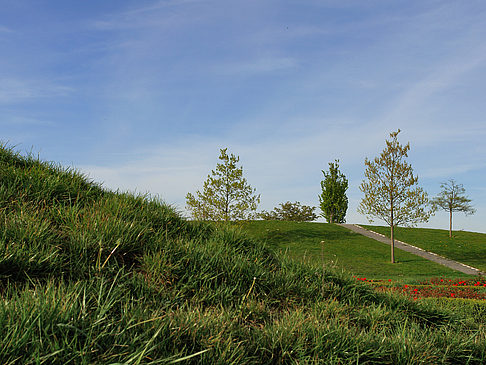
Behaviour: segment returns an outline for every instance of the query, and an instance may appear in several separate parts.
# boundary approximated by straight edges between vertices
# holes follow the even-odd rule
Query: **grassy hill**
[[[377,279],[398,279],[410,282],[435,277],[460,278],[466,279],[471,277],[407,252],[396,249],[396,264],[390,264],[390,247],[384,244],[358,234],[338,225],[322,223],[303,222],[267,221],[251,221],[243,224],[242,228],[251,236],[261,240],[274,249],[292,258],[317,267],[334,267],[345,270],[356,276]]]
[[[5,146],[0,146],[0,364],[116,364],[140,364],[172,362],[213,364],[310,363],[482,363],[486,358],[486,308],[478,303],[448,301],[447,307],[430,301],[414,302],[404,296],[378,292],[368,285],[358,283],[348,275],[281,257],[260,241],[230,227],[186,221],[170,207],[155,199],[126,193],[110,192],[75,171],[20,155]]]
[[[486,234],[473,232],[457,231],[453,231],[453,237],[449,238],[449,231],[436,229],[396,227],[395,234],[397,239],[411,244],[426,250],[431,251],[443,256],[472,266],[486,272]],[[363,225],[364,228],[383,234],[389,237],[390,233],[389,227]]]

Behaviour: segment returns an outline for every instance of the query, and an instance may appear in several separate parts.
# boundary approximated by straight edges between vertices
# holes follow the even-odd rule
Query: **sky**
[[[453,179],[463,185],[477,212],[469,217],[457,212],[454,216],[454,228],[486,233],[486,3],[482,1],[294,0],[82,0],[0,0],[0,140],[21,152],[33,152],[42,159],[78,169],[106,188],[155,195],[185,214],[185,195],[200,190],[210,171],[215,168],[221,147],[238,156],[248,182],[261,196],[260,209],[270,210],[287,200],[317,207],[323,173],[336,158],[349,181],[347,223],[368,223],[366,218],[356,212],[363,193],[358,189],[365,172],[364,160],[380,155],[391,132],[401,129],[398,141],[411,146],[408,159],[422,186],[432,198],[440,192],[440,183]],[[448,229],[448,213],[439,211],[423,227]]]

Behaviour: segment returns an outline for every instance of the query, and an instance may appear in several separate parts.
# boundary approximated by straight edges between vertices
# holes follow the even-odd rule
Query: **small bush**
[[[296,221],[312,221],[317,219],[317,215],[313,211],[317,208],[303,205],[299,202],[292,203],[288,201],[288,202],[280,204],[280,208],[278,207],[274,208],[274,210],[270,212],[263,211],[259,213],[259,217],[264,220],[273,220]]]

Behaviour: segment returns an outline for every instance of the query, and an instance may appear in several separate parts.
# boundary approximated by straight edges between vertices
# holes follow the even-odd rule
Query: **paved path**
[[[396,240],[395,241],[395,247],[402,250],[406,251],[443,265],[466,274],[475,275],[486,275],[486,273],[482,272],[478,269],[462,263],[448,259],[431,252],[426,251],[418,247]],[[338,224],[355,232],[368,237],[387,244],[390,245],[390,239],[383,235],[365,229],[359,225],[351,224]]]

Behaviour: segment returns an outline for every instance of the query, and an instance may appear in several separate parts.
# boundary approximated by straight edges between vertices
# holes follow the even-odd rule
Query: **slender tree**
[[[462,184],[457,184],[453,178],[448,181],[441,184],[441,188],[442,190],[437,197],[432,200],[434,206],[449,212],[449,237],[452,237],[453,217],[453,212],[462,212],[468,215],[474,214],[475,210],[470,204],[471,200],[465,196],[465,190]]]
[[[399,131],[390,133],[391,140],[386,140],[386,148],[372,161],[365,159],[365,175],[366,179],[361,182],[360,189],[365,195],[358,208],[358,212],[367,216],[370,222],[373,222],[373,218],[380,218],[390,226],[391,262],[395,263],[394,250],[394,228],[399,225],[413,226],[418,223],[427,221],[434,212],[429,206],[427,193],[417,185],[419,176],[414,176],[412,166],[405,161],[410,147],[409,142],[404,146],[399,143],[397,138]]]
[[[260,195],[256,195],[256,190],[251,187],[243,176],[243,167],[238,167],[239,157],[232,154],[228,156],[226,148],[220,150],[220,157],[221,163],[218,163],[215,170],[213,170],[204,183],[202,192],[197,191],[195,196],[189,192],[186,196],[186,201],[187,207],[195,219],[203,220],[226,221],[248,219],[253,217],[260,201]]]
[[[348,207],[348,199],[346,195],[346,191],[348,187],[348,181],[343,173],[339,172],[339,160],[335,160],[335,163],[329,163],[329,170],[328,172],[321,170],[324,175],[324,179],[321,183],[321,188],[322,192],[319,196],[321,215],[325,218],[328,223],[344,223],[347,209]]]

